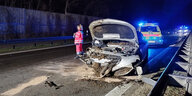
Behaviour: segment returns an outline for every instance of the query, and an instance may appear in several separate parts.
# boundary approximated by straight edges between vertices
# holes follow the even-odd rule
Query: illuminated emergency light
[[[188,27],[185,27],[185,29],[188,29]]]
[[[137,25],[141,26],[145,23],[140,23]]]
[[[179,29],[188,29],[188,26],[183,25],[179,27],[181,28]]]

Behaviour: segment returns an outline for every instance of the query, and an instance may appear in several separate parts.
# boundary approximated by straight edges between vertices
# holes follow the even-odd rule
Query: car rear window
[[[141,32],[146,32],[150,31],[154,32],[158,32],[157,27],[155,26],[144,26],[146,27],[141,27]]]

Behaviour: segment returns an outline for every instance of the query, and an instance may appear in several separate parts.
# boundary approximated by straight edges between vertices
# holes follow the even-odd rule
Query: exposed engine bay
[[[92,45],[94,46],[90,47],[86,50],[86,52],[83,61],[88,65],[94,68],[98,73],[99,70],[99,76],[102,77],[103,77],[110,74],[117,76],[120,76],[128,74],[128,73],[134,69],[133,64],[139,61],[140,60],[139,55],[135,55],[138,49],[138,45],[135,43],[130,42],[126,41],[114,40],[106,40],[104,41],[94,40]]]
[[[119,76],[126,75],[132,71],[132,70],[136,69],[137,74],[139,74],[139,75],[143,73],[143,71],[140,65],[143,64],[140,62],[143,62],[145,57],[147,57],[148,52],[147,51],[147,47],[145,43],[141,43],[139,39],[138,40],[138,35],[135,28],[130,24],[126,22],[118,20],[110,19],[100,19],[102,20],[97,20],[92,22],[89,26],[90,31],[92,38],[92,46],[88,48],[87,49],[85,53],[80,59],[82,61],[88,65],[89,66],[95,69],[96,74],[101,77],[114,75],[115,76]],[[144,44],[142,46],[138,45],[140,44]]]

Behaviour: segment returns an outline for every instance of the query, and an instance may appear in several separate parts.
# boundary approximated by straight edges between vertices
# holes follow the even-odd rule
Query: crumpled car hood
[[[118,20],[110,19],[101,19],[103,20],[98,20],[91,23],[89,27],[91,35],[93,39],[102,40],[123,40],[127,41],[136,42],[134,41],[138,42],[138,38],[137,36],[136,29],[130,24],[126,22]]]

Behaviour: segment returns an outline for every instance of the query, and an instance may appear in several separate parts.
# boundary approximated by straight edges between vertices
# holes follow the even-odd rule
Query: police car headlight
[[[189,30],[184,30],[184,32],[187,32]]]
[[[182,32],[182,30],[178,30],[178,32]]]

